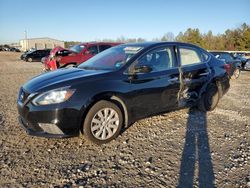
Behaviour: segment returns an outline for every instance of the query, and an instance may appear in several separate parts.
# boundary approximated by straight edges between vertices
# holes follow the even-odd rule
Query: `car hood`
[[[73,84],[74,82],[85,81],[88,79],[93,78],[98,79],[97,75],[101,75],[100,76],[102,79],[105,73],[106,74],[110,72],[111,71],[101,70],[86,70],[78,68],[70,68],[66,69],[61,69],[54,71],[44,73],[33,78],[27,82],[23,85],[23,89],[30,93],[32,93],[44,91],[61,87],[69,86]]]

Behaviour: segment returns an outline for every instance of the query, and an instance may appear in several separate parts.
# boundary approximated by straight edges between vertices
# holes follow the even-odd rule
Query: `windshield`
[[[131,58],[136,54],[142,49],[142,47],[128,46],[119,46],[111,48],[110,48],[98,54],[92,58],[85,62],[80,65],[79,64],[79,68],[86,69],[94,69],[109,70],[113,70],[118,69],[125,65],[128,61]]]
[[[70,46],[70,51],[77,52],[75,53],[80,53],[84,48],[85,46],[80,44],[79,45],[75,45],[71,47]]]
[[[35,51],[37,50],[29,50],[31,51],[27,51],[26,54],[30,54],[34,52]]]

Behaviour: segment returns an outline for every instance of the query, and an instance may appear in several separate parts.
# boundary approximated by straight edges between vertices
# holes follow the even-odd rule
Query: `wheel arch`
[[[126,127],[128,126],[129,119],[128,115],[128,111],[126,106],[122,98],[122,97],[118,96],[120,95],[116,93],[104,93],[95,96],[90,100],[89,100],[88,104],[83,107],[85,109],[83,110],[82,111],[81,118],[80,123],[81,121],[80,127],[81,125],[80,130],[83,131],[83,126],[85,119],[86,116],[90,109],[98,102],[102,100],[106,100],[107,101],[112,102],[119,107],[122,113],[123,117],[123,126]]]

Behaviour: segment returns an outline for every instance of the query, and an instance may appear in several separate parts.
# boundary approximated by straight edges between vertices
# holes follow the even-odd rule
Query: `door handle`
[[[168,80],[171,82],[179,81],[178,80],[178,78],[176,77],[174,77]]]

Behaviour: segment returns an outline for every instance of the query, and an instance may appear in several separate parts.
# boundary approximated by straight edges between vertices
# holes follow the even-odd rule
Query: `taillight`
[[[230,65],[225,63],[224,66],[225,69],[228,74],[229,75],[230,75],[230,71],[231,67]]]

